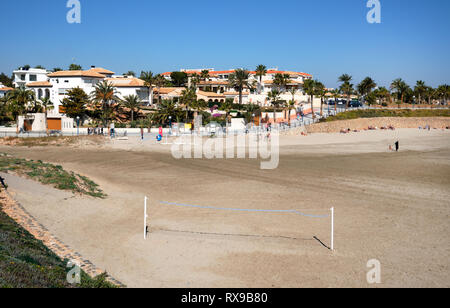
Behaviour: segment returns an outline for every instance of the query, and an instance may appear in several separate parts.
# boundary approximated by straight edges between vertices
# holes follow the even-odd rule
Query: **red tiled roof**
[[[74,71],[60,71],[49,74],[48,73],[48,77],[84,77],[101,78],[105,78],[105,76],[99,73],[92,71],[85,71],[78,70]]]
[[[88,71],[91,71],[101,74],[111,75],[115,73],[106,69],[102,68],[98,67],[100,68],[92,68]]]
[[[107,81],[113,85],[115,87],[143,87],[145,86],[145,82],[143,80],[136,78],[106,78],[106,82]]]
[[[222,94],[220,94],[213,92],[198,91],[197,94],[202,96],[211,97],[221,98],[225,98],[226,97]]]

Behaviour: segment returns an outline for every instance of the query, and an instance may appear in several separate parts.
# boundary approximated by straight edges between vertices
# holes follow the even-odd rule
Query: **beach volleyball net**
[[[149,197],[144,197],[144,239],[147,239],[151,231],[151,226],[155,228],[152,213],[163,210],[173,219],[183,226],[181,230],[166,230],[171,231],[202,234],[227,235],[234,236],[274,237],[298,239],[292,236],[276,235],[276,232],[270,233],[275,225],[298,231],[298,228],[305,228],[310,230],[311,234],[315,233],[313,229],[316,223],[320,222],[321,230],[327,230],[325,235],[322,231],[321,238],[314,236],[310,237],[318,241],[325,247],[333,251],[335,250],[334,239],[334,231],[335,211],[334,207],[327,209],[290,209],[286,210],[274,209],[251,209],[243,208],[211,206],[152,200],[151,203]],[[223,228],[222,222],[228,220],[237,225],[252,225],[257,230],[267,230],[269,234],[252,233],[232,232]],[[182,222],[182,218],[176,215],[181,214],[180,210],[185,214],[184,220],[193,220],[191,225],[199,226],[204,229],[193,228],[187,229]]]

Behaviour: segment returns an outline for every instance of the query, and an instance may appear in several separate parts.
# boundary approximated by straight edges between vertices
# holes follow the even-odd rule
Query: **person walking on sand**
[[[397,141],[396,143],[395,141],[395,147],[397,153],[399,150],[399,141]]]
[[[140,130],[141,132],[141,140],[144,140],[144,130],[142,126]]]

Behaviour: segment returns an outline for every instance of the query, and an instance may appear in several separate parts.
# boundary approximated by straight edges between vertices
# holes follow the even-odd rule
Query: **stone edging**
[[[25,229],[37,239],[43,242],[45,246],[55,253],[59,257],[63,260],[68,260],[73,261],[80,266],[83,271],[87,273],[90,277],[94,278],[99,275],[105,272],[98,268],[89,261],[85,259],[78,253],[64,243],[52,234],[30,214],[15,200],[2,188],[0,190],[0,199],[3,205],[2,210],[11,218]],[[109,275],[107,275],[106,280],[118,287],[124,287],[126,286]]]

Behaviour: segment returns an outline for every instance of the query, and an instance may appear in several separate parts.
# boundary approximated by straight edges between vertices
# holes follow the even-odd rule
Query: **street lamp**
[[[77,121],[77,136],[79,136],[79,128],[80,118],[78,115],[76,119]]]
[[[256,126],[255,125],[255,121],[253,120],[255,120],[255,116],[256,116],[254,112],[252,115],[252,127]]]
[[[172,116],[169,116],[170,128],[170,135],[172,135]]]

